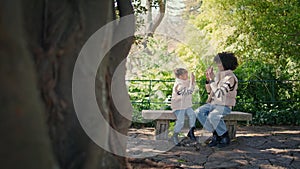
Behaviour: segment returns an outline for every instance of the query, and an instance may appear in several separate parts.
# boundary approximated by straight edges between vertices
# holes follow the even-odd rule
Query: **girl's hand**
[[[191,73],[191,80],[194,84],[195,80],[195,76],[194,73]]]
[[[179,86],[178,84],[175,88],[175,89],[176,94],[179,90]]]

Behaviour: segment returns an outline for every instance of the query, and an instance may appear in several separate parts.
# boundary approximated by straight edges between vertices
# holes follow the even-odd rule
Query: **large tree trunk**
[[[0,74],[1,83],[0,94],[1,92],[0,102],[1,106],[0,111],[0,133],[1,137],[0,146],[0,164],[1,168],[12,169],[18,169],[22,168],[27,169],[51,169],[55,168],[55,161],[51,149],[49,137],[47,133],[46,116],[44,108],[43,108],[38,89],[36,73],[31,55],[27,48],[23,35],[23,31],[22,27],[23,23],[21,12],[21,4],[14,1],[0,1],[0,8]]]
[[[25,0],[18,4],[13,4],[8,0],[0,2],[1,22],[0,26],[1,44],[1,63],[1,78],[3,86],[1,92],[1,136],[8,135],[7,139],[1,141],[1,153],[5,150],[1,157],[5,155],[8,160],[3,164],[7,164],[8,168],[53,168],[56,160],[60,168],[66,169],[87,168],[123,168],[126,164],[126,158],[114,155],[98,146],[89,138],[80,125],[74,109],[72,97],[72,79],[75,62],[83,45],[94,32],[115,18],[114,0],[78,0],[74,1],[62,0]],[[107,55],[99,68],[96,83],[96,88],[99,107],[111,126],[121,133],[126,134],[130,121],[120,115],[111,99],[110,91],[112,80],[112,76],[121,61],[126,58],[132,42],[132,36],[120,42],[124,45],[117,44]],[[130,0],[118,1],[118,7],[123,16],[132,13]],[[107,42],[113,41],[114,35],[121,28],[122,23],[118,23],[111,31],[99,47],[105,46]],[[125,82],[121,80],[116,88],[122,91],[126,91]],[[109,133],[102,134],[109,141],[119,141]],[[123,109],[130,109],[130,102],[124,102]],[[125,150],[125,144],[122,139],[121,149]],[[4,73],[11,73],[7,78]],[[8,25],[7,23],[15,23],[15,25]],[[16,143],[7,146],[9,142]],[[135,24],[131,22],[133,30]],[[8,134],[9,129],[14,131]],[[125,72],[124,65],[121,70]],[[116,144],[111,144],[111,149]],[[14,35],[9,37],[7,33]],[[32,68],[35,62],[35,70]],[[8,149],[2,149],[5,145]],[[39,94],[36,88],[40,89]]]

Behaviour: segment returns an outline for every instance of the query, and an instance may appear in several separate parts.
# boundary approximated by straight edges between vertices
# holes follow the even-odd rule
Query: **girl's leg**
[[[174,129],[174,133],[179,133],[183,127],[184,125],[185,114],[185,110],[177,110],[173,113],[175,113],[177,119],[176,120]]]
[[[186,108],[186,112],[188,116],[189,120],[189,126],[190,128],[195,127],[196,117],[196,115],[192,108],[188,108],[187,110]]]
[[[178,137],[178,135],[182,128],[184,124],[185,112],[184,110],[177,110],[173,113],[175,114],[177,119],[176,120],[175,124],[173,137],[173,141],[176,146],[179,146],[180,145]]]
[[[195,138],[194,131],[195,127],[196,117],[195,113],[192,108],[188,108],[187,110],[186,108],[186,112],[189,118],[189,125],[190,129],[187,135],[190,139],[196,141],[196,136]]]

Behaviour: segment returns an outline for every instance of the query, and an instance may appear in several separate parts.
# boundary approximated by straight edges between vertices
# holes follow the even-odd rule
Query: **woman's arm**
[[[231,76],[232,77],[227,76],[225,81],[222,85],[218,87],[217,83],[213,81],[210,82],[211,92],[213,92],[216,98],[220,98],[228,94],[229,91],[233,91],[235,87],[236,83],[236,82],[235,78]]]

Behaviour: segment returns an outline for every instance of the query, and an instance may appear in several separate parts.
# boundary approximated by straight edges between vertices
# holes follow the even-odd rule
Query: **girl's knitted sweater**
[[[173,111],[178,110],[186,109],[190,107],[192,107],[192,94],[194,90],[195,84],[192,83],[189,79],[187,80],[182,80],[178,78],[176,78],[175,81],[173,88],[171,102],[171,107]]]

